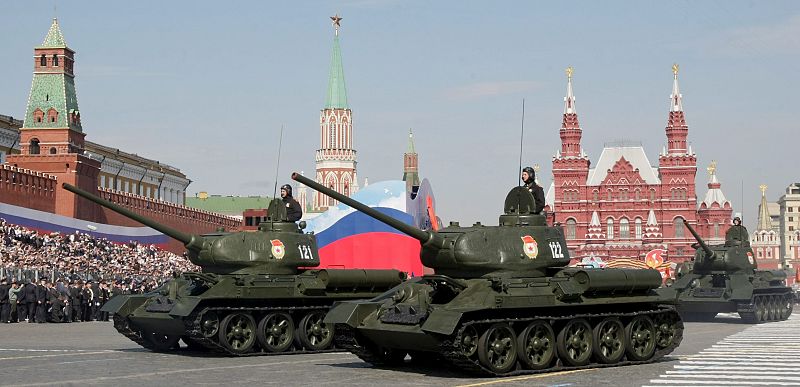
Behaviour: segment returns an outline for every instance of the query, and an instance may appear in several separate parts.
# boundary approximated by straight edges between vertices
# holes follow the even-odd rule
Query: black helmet
[[[280,187],[281,190],[285,190],[287,192],[287,196],[292,196],[292,188],[289,184],[285,184]]]
[[[533,168],[529,166],[523,168],[522,172],[527,173],[529,178],[527,181],[524,181],[527,183],[535,180],[535,172]]]

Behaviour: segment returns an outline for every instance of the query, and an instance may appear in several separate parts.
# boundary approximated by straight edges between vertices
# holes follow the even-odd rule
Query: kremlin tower
[[[356,171],[356,152],[353,148],[352,117],[352,112],[348,105],[339,39],[339,33],[341,17],[337,15],[331,17],[334,28],[334,37],[329,79],[325,104],[320,114],[320,147],[316,152],[316,181],[342,194],[349,196],[357,192],[359,188]],[[335,205],[336,201],[315,191],[312,210],[316,212],[323,211],[329,207]]]
[[[415,190],[419,188],[420,184],[418,169],[418,155],[415,150],[413,135],[412,131],[409,128],[409,134],[408,147],[406,153],[404,153],[404,171],[402,180],[406,182],[406,193],[413,198],[416,193]]]

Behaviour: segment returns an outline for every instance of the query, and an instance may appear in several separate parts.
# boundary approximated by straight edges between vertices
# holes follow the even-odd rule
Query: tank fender
[[[134,295],[121,294],[113,297],[109,301],[105,303],[101,309],[102,312],[116,313],[124,316],[128,315],[134,310],[146,302],[147,297]]]
[[[737,300],[750,300],[753,294],[754,287],[750,280],[748,275],[744,274],[731,274],[729,278],[729,288],[732,289],[731,298]]]
[[[177,316],[184,317],[190,315],[197,307],[201,300],[200,298],[194,297],[187,297],[183,296],[174,305],[169,313],[172,316]]]
[[[422,326],[421,329],[424,331],[446,335],[450,335],[454,333],[456,328],[460,322],[464,312],[459,311],[439,309],[432,313]]]
[[[369,315],[377,312],[382,302],[360,301],[342,301],[334,304],[324,318],[324,323],[329,324],[345,324],[355,328],[359,326],[361,321],[364,321]]]

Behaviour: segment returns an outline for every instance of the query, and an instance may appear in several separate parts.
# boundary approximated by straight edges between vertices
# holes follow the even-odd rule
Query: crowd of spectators
[[[56,308],[61,321],[107,319],[99,311],[102,304],[115,294],[140,293],[154,289],[170,278],[174,272],[199,271],[199,267],[192,264],[186,258],[158,248],[133,242],[118,244],[77,231],[73,233],[42,233],[17,225],[7,223],[4,219],[0,219],[0,277],[0,302],[11,307],[11,296],[16,299],[15,307],[19,320],[37,321],[42,322],[53,319],[52,310]],[[2,322],[9,321],[10,317],[3,316]]]

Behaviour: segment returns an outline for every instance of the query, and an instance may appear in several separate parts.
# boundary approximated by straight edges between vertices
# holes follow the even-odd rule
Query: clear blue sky
[[[431,179],[443,220],[495,223],[505,194],[517,181],[521,99],[526,98],[525,164],[541,163],[541,182],[549,186],[551,158],[557,149],[565,85],[564,67],[575,66],[574,84],[585,149],[595,162],[605,142],[621,139],[642,141],[653,165],[664,143],[673,61],[681,65],[680,78],[691,143],[698,156],[698,196],[705,195],[708,163],[716,158],[722,189],[740,212],[743,182],[746,225],[754,224],[761,182],[769,185],[768,198],[775,201],[790,182],[799,181],[797,157],[800,143],[797,113],[800,65],[800,1],[696,1],[448,2],[356,0],[331,2],[195,1],[58,1],[56,12],[68,45],[76,51],[76,82],[84,129],[89,140],[154,158],[181,168],[193,181],[188,194],[200,191],[223,194],[271,194],[274,179],[278,133],[282,124],[286,127],[279,182],[287,181],[291,170],[313,171],[319,133],[319,111],[324,102],[333,33],[328,16],[342,14],[341,42],[349,101],[353,112],[359,176],[374,181],[400,178],[408,128],[414,129],[422,176]],[[55,10],[51,1],[2,1],[1,8],[0,113],[22,118],[30,87],[33,47],[43,40]]]

